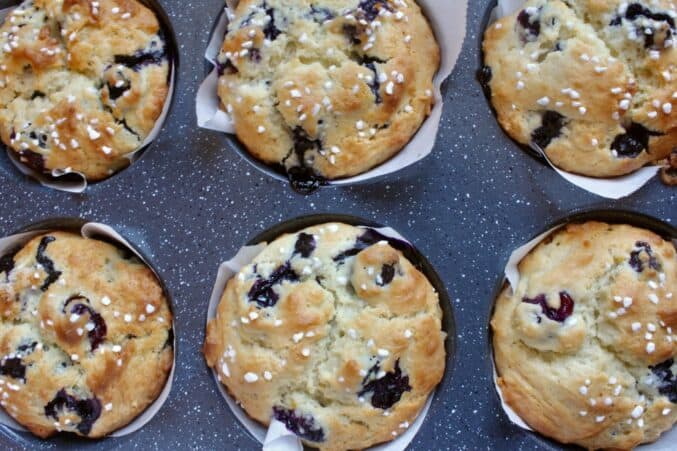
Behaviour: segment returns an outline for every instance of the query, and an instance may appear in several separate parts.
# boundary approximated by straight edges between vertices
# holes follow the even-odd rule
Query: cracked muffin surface
[[[221,382],[250,416],[266,426],[274,417],[311,446],[326,450],[360,449],[395,438],[409,427],[442,377],[445,366],[444,333],[441,326],[442,314],[437,295],[429,281],[397,249],[403,242],[388,239],[374,230],[335,223],[311,227],[276,239],[229,281],[219,303],[215,318],[208,323],[204,352],[208,365],[216,371]]]
[[[34,237],[18,250],[0,258],[0,405],[12,418],[38,436],[44,438],[62,431],[92,438],[104,436],[128,424],[152,403],[163,389],[173,362],[172,316],[162,289],[153,272],[134,256],[108,243],[65,232],[55,231]]]
[[[631,449],[641,444],[654,441],[677,422],[677,297],[677,256],[674,245],[650,231],[627,225],[613,225],[597,222],[568,225],[550,235],[519,263],[520,280],[515,291],[507,285],[497,300],[491,324],[493,332],[493,348],[499,386],[506,403],[536,431],[564,443],[572,443],[591,449]]]
[[[666,158],[677,145],[677,111],[673,112],[677,97],[677,59],[675,22],[677,14],[672,0],[639,1],[603,0],[528,0],[524,8],[489,25],[483,40],[484,62],[481,78],[502,127],[516,141],[542,149],[553,164],[566,171],[594,177],[612,177],[630,173],[647,164]]]
[[[1,28],[0,43],[0,137],[19,162],[39,173],[57,175],[78,171],[91,181],[101,180],[126,167],[130,162],[126,156],[138,149],[153,128],[162,111],[168,92],[169,64],[162,31],[154,13],[136,0],[27,0],[9,13]]]
[[[353,176],[371,169],[399,152],[416,132],[434,104],[432,81],[439,65],[439,49],[429,25],[416,3],[410,0],[331,0],[286,2],[282,0],[242,0],[231,18],[217,62],[220,77],[218,91],[224,108],[233,119],[237,136],[254,157],[287,173],[293,182],[311,185],[321,180]]]

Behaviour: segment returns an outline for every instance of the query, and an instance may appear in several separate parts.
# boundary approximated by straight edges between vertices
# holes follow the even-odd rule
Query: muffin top
[[[82,0],[27,0],[9,14],[0,31],[0,138],[23,164],[40,173],[53,174],[80,172],[90,181],[102,180],[129,164],[128,154],[136,150],[151,131],[162,111],[168,92],[169,65],[162,32],[155,14],[136,0],[100,0],[95,2]]]
[[[654,441],[677,421],[677,345],[677,257],[674,245],[650,231],[626,225],[613,225],[597,222],[569,225],[550,235],[519,263],[520,281],[514,291],[507,285],[497,300],[492,321],[494,354],[498,375],[498,383],[507,404],[534,429],[563,443],[574,443],[589,449],[630,449],[642,443]]]
[[[219,379],[250,416],[267,426],[274,417],[309,445],[325,450],[360,449],[395,438],[411,424],[442,377],[445,365],[444,333],[441,328],[442,313],[437,295],[430,283],[384,236],[373,230],[335,223],[311,227],[276,239],[228,282],[215,317],[208,324],[204,351],[208,363],[218,374]],[[390,240],[398,248],[403,243]]]
[[[291,2],[280,0],[242,0],[230,20],[223,45],[217,60],[220,77],[218,90],[223,106],[233,119],[237,136],[254,157],[287,172],[294,183],[311,185],[321,180],[352,176],[366,171],[390,158],[404,147],[429,113],[433,103],[432,82],[439,65],[439,49],[429,25],[417,4],[410,0],[302,0]]]
[[[665,158],[677,144],[677,111],[672,111],[677,101],[677,51],[675,47],[675,3],[669,0],[659,0],[630,2],[618,0],[528,0],[523,9],[490,25],[486,31],[483,46],[485,59],[482,77],[501,125],[510,136],[519,142],[542,148],[552,163],[563,170],[593,177],[612,177],[629,173],[649,163]]]
[[[0,260],[0,404],[9,415],[36,435],[44,438],[62,430],[89,437],[101,437],[128,424],[156,399],[164,386],[173,362],[172,316],[162,289],[152,271],[136,258],[107,243],[73,234],[54,231],[33,238],[15,254],[3,256]]]

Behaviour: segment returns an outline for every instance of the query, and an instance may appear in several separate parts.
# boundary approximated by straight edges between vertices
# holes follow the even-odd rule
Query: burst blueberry
[[[371,403],[373,407],[381,409],[389,409],[400,400],[404,392],[411,391],[412,387],[409,384],[409,376],[403,374],[399,364],[398,359],[392,372],[387,372],[382,378],[374,378],[381,371],[379,362],[372,366],[363,380],[362,383],[363,388],[358,392],[358,396],[362,397],[371,393]]]
[[[542,312],[551,320],[559,322],[564,322],[573,312],[575,303],[571,296],[565,291],[559,292],[560,305],[557,309],[553,308],[548,305],[546,295],[544,294],[540,294],[532,299],[525,297],[521,301],[526,303],[540,305]]]
[[[316,241],[313,235],[301,232],[298,236],[297,240],[295,244],[294,251],[293,255],[300,255],[304,258],[308,258],[312,254],[316,247]]]
[[[254,302],[262,308],[272,307],[279,301],[279,295],[275,292],[274,287],[284,281],[298,281],[299,277],[291,267],[290,263],[287,262],[273,271],[269,277],[265,279],[260,277],[254,282],[248,294],[249,302]]]
[[[97,397],[86,399],[79,399],[68,393],[65,389],[61,389],[49,403],[44,408],[45,415],[52,418],[57,421],[59,420],[58,416],[60,411],[66,410],[74,413],[79,416],[81,420],[75,428],[83,435],[88,435],[94,423],[101,416],[101,403]]]
[[[56,270],[53,261],[48,257],[45,254],[46,249],[49,244],[55,241],[54,236],[46,236],[41,239],[39,244],[36,257],[36,261],[42,266],[43,270],[47,273],[47,277],[40,288],[43,292],[47,290],[51,284],[58,280],[62,273]]]
[[[273,406],[273,417],[277,420],[285,424],[286,428],[302,439],[314,442],[321,442],[325,440],[324,432],[321,426],[315,423],[314,418],[309,414],[304,414],[297,411],[280,406]]]

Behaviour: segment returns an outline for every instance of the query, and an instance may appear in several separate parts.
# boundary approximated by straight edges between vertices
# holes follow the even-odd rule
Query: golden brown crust
[[[287,169],[302,166],[311,168],[317,175],[330,179],[352,176],[364,172],[385,161],[400,151],[416,132],[433,107],[432,80],[439,66],[439,49],[429,25],[416,3],[403,0],[377,2],[363,11],[356,0],[324,0],[318,3],[305,0],[290,4],[275,0],[267,2],[267,9],[257,7],[255,0],[239,1],[218,59],[222,69],[218,90],[223,106],[232,116],[238,137],[253,156],[267,164],[280,164]]]
[[[5,33],[0,42],[0,107],[0,137],[22,163],[39,172],[82,172],[91,182],[102,179],[129,165],[128,153],[135,151],[151,131],[160,115],[168,94],[167,84],[169,67],[158,21],[153,12],[135,0],[101,0],[97,2],[83,1],[27,0],[10,14],[0,30]]]
[[[677,145],[677,108],[672,112],[677,95],[677,49],[661,39],[667,22],[652,22],[636,33],[637,20],[627,20],[622,4],[628,5],[620,0],[580,0],[565,3],[559,0],[530,0],[523,9],[501,19],[486,29],[484,40],[485,64],[491,68],[491,100],[501,125],[511,137],[523,144],[538,144],[556,166],[567,171],[594,177],[612,177],[630,173],[647,164],[665,158]],[[655,2],[636,1],[656,14],[670,13],[671,2],[664,0]],[[653,44],[646,46],[644,28],[653,30],[655,37]],[[529,24],[530,30],[521,21]]]
[[[672,293],[677,293],[677,258],[674,246],[650,231],[630,226],[589,222],[569,225],[554,233],[535,248],[519,264],[520,280],[515,292],[507,285],[497,300],[492,322],[494,354],[498,375],[498,383],[507,404],[534,429],[563,443],[574,443],[590,449],[631,449],[640,444],[653,441],[677,421],[677,398],[672,400],[670,378],[658,368],[672,368],[676,354],[677,303]],[[564,315],[562,292],[573,300],[571,316]],[[535,303],[543,295],[548,307]]]
[[[344,253],[355,246],[364,229],[342,224],[324,224],[278,238],[229,281],[217,309],[216,317],[208,323],[204,351],[208,365],[217,371],[219,379],[252,418],[267,425],[277,408],[286,412],[274,416],[284,422],[293,414],[297,417],[289,427],[299,433],[298,418],[306,418],[305,431],[298,434],[309,444],[324,450],[360,449],[393,439],[412,423],[431,392],[442,378],[445,365],[444,333],[441,329],[442,314],[437,294],[426,278],[399,252],[386,243],[368,245],[360,251]],[[377,384],[391,382],[391,389],[381,392]],[[264,289],[270,280],[278,281],[268,285],[274,294]]]
[[[51,232],[31,239],[13,258],[13,268],[0,274],[0,379],[1,405],[10,416],[40,437],[47,437],[59,431],[67,431],[90,437],[101,437],[126,425],[156,399],[163,387],[173,363],[173,347],[168,341],[172,318],[166,298],[153,272],[136,258],[126,259],[118,249],[109,244],[63,232]]]

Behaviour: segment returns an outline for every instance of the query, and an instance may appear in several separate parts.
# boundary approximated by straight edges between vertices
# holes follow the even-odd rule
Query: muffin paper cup
[[[445,79],[451,74],[460,53],[465,35],[467,2],[462,0],[417,0],[431,26],[440,47],[441,55],[440,66],[433,80],[434,106],[429,116],[425,119],[416,133],[401,151],[388,160],[366,172],[348,178],[329,180],[328,185],[339,186],[359,183],[395,172],[413,164],[427,156],[432,150],[435,143],[444,104],[440,88]],[[214,67],[199,88],[196,99],[196,107],[197,123],[199,127],[234,135],[233,122],[227,113],[221,109],[217,92],[218,74]],[[237,5],[237,0],[228,0],[226,8],[221,14],[211,36],[205,55],[206,60],[213,66],[225,36],[230,11]],[[275,171],[244,150],[240,154],[260,170],[280,180],[286,180],[286,176]]]
[[[638,190],[656,175],[661,166],[656,165],[643,167],[632,173],[622,176],[611,178],[597,178],[580,175],[562,170],[553,164],[542,149],[534,143],[528,145],[541,157],[562,177],[569,182],[587,191],[602,197],[612,199],[619,199],[628,196]],[[498,19],[511,14],[522,8],[526,0],[498,0],[497,6],[492,10],[489,20],[490,25]]]
[[[219,391],[226,401],[231,411],[252,436],[262,443],[264,451],[303,451],[303,446],[301,440],[285,427],[283,423],[273,419],[267,429],[262,425],[248,416],[247,414],[227,392],[224,386],[218,379],[217,372],[210,368],[218,387]],[[268,243],[263,242],[255,245],[249,245],[241,248],[234,257],[220,265],[212,292],[208,308],[207,323],[215,317],[217,308],[228,281],[233,277],[245,266],[252,262],[255,257],[267,247]],[[390,442],[370,447],[369,451],[404,451],[419,430],[426,416],[431,404],[434,393],[430,394],[426,403],[415,420],[407,430]],[[362,228],[372,228],[387,237],[396,239],[411,244],[397,232],[391,228],[386,227],[380,228],[374,227],[358,226]]]
[[[159,4],[153,0],[138,0],[154,12],[164,32],[165,44],[167,50],[169,69],[168,92],[160,115],[156,121],[152,130],[137,149],[125,155],[131,165],[139,159],[143,151],[153,142],[160,132],[170,109],[174,93],[176,65],[178,57],[172,47],[174,45],[173,34],[171,30],[167,30],[169,23],[164,23]],[[81,193],[86,190],[88,183],[84,174],[76,171],[66,172],[59,169],[51,171],[51,177],[30,168],[21,163],[16,153],[7,148],[7,153],[11,162],[24,174],[35,179],[43,186],[57,190],[73,193]],[[0,21],[4,21],[5,17],[17,6],[22,2],[18,1],[14,6],[0,10]],[[118,173],[128,169],[127,167],[96,183],[102,182]]]
[[[132,433],[143,427],[147,423],[158,413],[167,399],[172,387],[176,363],[176,338],[174,337],[173,349],[174,355],[173,364],[164,387],[156,400],[152,403],[129,424],[108,435],[107,437],[121,437]],[[80,233],[85,238],[102,238],[128,250],[135,254],[145,265],[151,269],[162,285],[161,279],[154,269],[142,255],[124,238],[111,227],[105,224],[90,222],[81,222]],[[50,226],[16,234],[0,239],[0,256],[4,255],[12,250],[22,246],[34,237],[51,230],[66,230],[73,229],[73,227],[59,227],[55,221],[55,227]],[[15,430],[28,432],[29,431],[11,418],[4,410],[0,408],[0,424],[4,425]]]
[[[612,223],[626,223],[651,230],[653,230],[665,239],[670,239],[677,247],[677,233],[673,229],[670,233],[671,237],[665,237],[663,232],[656,230],[656,220],[639,214],[617,210],[596,211],[592,210],[570,216],[545,232],[537,236],[525,244],[512,251],[504,270],[504,280],[513,288],[518,285],[520,277],[518,266],[522,259],[541,242],[553,233],[568,224],[593,220],[605,221]],[[646,451],[673,451],[677,442],[677,425],[670,430],[662,434],[656,442],[640,446],[635,448]],[[533,432],[534,430],[505,402],[500,388],[497,383],[497,373],[492,353],[492,360],[493,382],[501,403],[501,407],[511,422],[523,429]],[[502,289],[496,290],[494,302]],[[513,0],[517,3],[524,3],[520,0]],[[490,344],[490,350],[494,346]]]

